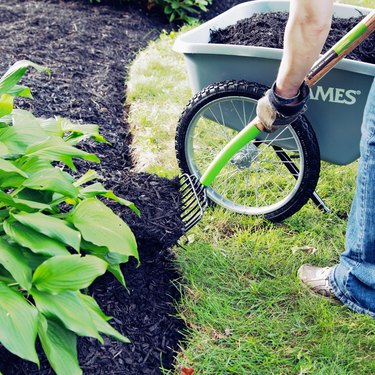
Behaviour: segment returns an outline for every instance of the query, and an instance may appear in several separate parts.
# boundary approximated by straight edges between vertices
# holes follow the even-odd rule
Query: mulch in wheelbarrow
[[[136,174],[131,171],[132,164],[130,148],[131,138],[126,120],[124,81],[127,73],[126,67],[134,57],[138,50],[145,47],[150,39],[157,39],[162,29],[170,28],[166,19],[160,18],[160,14],[148,14],[142,6],[133,2],[120,7],[92,5],[88,1],[18,0],[2,0],[0,6],[0,21],[1,49],[0,74],[4,73],[8,67],[18,60],[27,59],[51,67],[51,77],[30,70],[23,82],[32,89],[34,101],[17,99],[17,107],[29,109],[37,116],[49,117],[59,115],[77,122],[99,124],[101,133],[112,145],[88,143],[83,146],[86,150],[97,154],[102,161],[100,166],[77,162],[79,174],[84,173],[89,167],[98,170],[105,178],[103,182],[106,187],[121,196],[136,203],[142,214],[140,219],[128,209],[113,203],[110,207],[130,225],[138,241],[141,263],[139,267],[133,261],[123,267],[127,288],[123,288],[110,274],[96,280],[89,290],[107,315],[113,316],[112,325],[131,340],[132,344],[124,344],[106,337],[104,345],[87,338],[80,338],[78,342],[79,361],[85,374],[159,374],[161,365],[171,369],[184,325],[176,316],[174,302],[180,297],[172,282],[180,276],[173,267],[172,256],[169,249],[181,235],[181,223],[179,219],[178,183],[148,174]],[[4,375],[17,374],[53,374],[39,346],[41,370],[30,362],[21,360],[4,349],[0,348],[0,370]]]
[[[222,29],[211,30],[210,43],[243,45],[254,46],[259,46],[271,48],[283,48],[283,43],[284,31],[288,16],[288,12],[269,12],[267,13],[257,13],[248,18],[240,20],[235,24]],[[331,30],[322,52],[326,52],[330,48],[365,16],[359,14],[358,17],[344,18],[333,17]],[[373,34],[363,42],[346,57],[349,59],[375,64],[375,34]]]

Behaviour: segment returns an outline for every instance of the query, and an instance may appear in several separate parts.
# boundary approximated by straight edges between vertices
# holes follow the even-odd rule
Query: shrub
[[[172,22],[175,20],[181,20],[190,23],[196,19],[191,15],[197,15],[203,11],[205,12],[208,10],[207,6],[211,4],[213,0],[148,0],[149,4],[156,4],[163,7],[165,14],[169,17],[169,21]]]
[[[162,8],[167,16],[170,22],[177,21],[183,21],[189,23],[189,24],[196,20],[195,16],[199,15],[199,13],[208,11],[207,7],[212,4],[212,0],[88,0],[92,3],[99,3],[109,1],[116,4],[116,3],[120,4],[128,2],[140,2],[146,3],[148,8],[150,9],[155,6]]]
[[[30,66],[40,71],[48,70],[29,61],[19,61],[10,68],[0,80],[0,343],[11,352],[24,359],[40,365],[34,342],[38,337],[53,369],[59,374],[82,374],[78,363],[76,344],[77,335],[93,337],[103,342],[101,334],[109,335],[125,343],[130,341],[112,327],[94,299],[83,292],[94,280],[108,270],[125,286],[124,279],[119,265],[132,256],[138,259],[136,240],[128,226],[97,197],[103,196],[123,204],[139,214],[134,204],[119,197],[96,181],[101,177],[92,169],[76,180],[68,171],[75,170],[74,157],[99,163],[97,156],[78,149],[76,145],[89,137],[99,142],[105,142],[96,125],[78,125],[59,117],[47,119],[37,118],[27,111],[14,108],[14,96],[31,97],[30,89],[16,84]]]

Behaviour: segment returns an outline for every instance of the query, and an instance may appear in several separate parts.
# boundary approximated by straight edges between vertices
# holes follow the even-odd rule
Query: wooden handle
[[[373,10],[347,34],[342,38],[328,51],[315,63],[310,72],[305,79],[305,81],[309,87],[313,86],[318,81],[327,73],[342,59],[347,55],[372,33],[375,29],[375,10]]]

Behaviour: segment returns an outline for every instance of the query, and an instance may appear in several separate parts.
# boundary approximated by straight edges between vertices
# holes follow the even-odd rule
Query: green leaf
[[[39,365],[39,360],[35,348],[35,341],[37,332],[38,320],[38,310],[28,302],[25,299],[21,294],[11,289],[4,283],[0,281],[0,337],[0,341],[4,347],[14,354],[22,358],[33,362]]]
[[[26,259],[23,254],[19,246],[11,244],[6,241],[0,237],[0,262],[4,267],[12,276],[23,289],[27,290],[31,289],[32,271],[28,264]]]
[[[114,265],[128,262],[129,258],[129,256],[124,254],[113,252],[108,252],[107,254],[103,256],[103,259],[107,261],[110,265]]]
[[[79,158],[98,163],[101,162],[97,156],[78,149],[68,144],[61,139],[56,137],[50,137],[47,139],[37,144],[32,145],[25,151],[26,155],[31,156],[37,156],[44,159],[52,161],[60,161],[64,163],[73,170],[76,170],[75,166],[72,160],[74,158]]]
[[[0,158],[0,171],[3,173],[14,173],[19,175],[25,178],[29,177],[28,176],[25,172],[18,168],[10,161]]]
[[[47,206],[51,203],[53,195],[53,193],[49,191],[38,191],[26,188],[17,193],[17,198],[24,200],[35,202],[38,202],[39,204],[43,204]]]
[[[81,242],[81,249],[85,250],[96,256],[98,256],[102,258],[100,259],[104,259],[104,255],[108,254],[109,251],[107,247],[103,247],[97,246],[93,244],[82,239]]]
[[[5,74],[1,77],[0,82],[0,94],[5,93],[16,85],[16,84],[22,77],[25,73],[28,67],[32,67],[39,71],[49,72],[49,69],[40,65],[39,65],[27,60],[20,60],[11,66]]]
[[[13,162],[0,158],[0,186],[4,188],[11,187],[17,187],[24,182],[28,175],[13,164]]]
[[[117,331],[110,325],[106,322],[111,318],[105,315],[101,310],[99,306],[93,298],[84,294],[80,293],[79,295],[82,301],[88,310],[95,325],[99,332],[112,337],[122,342],[126,343],[130,343],[130,340],[121,334]]]
[[[41,213],[21,213],[19,214],[11,214],[15,219],[25,225],[41,233],[42,233],[48,237],[52,238],[72,247],[77,251],[79,251],[80,247],[81,234],[77,231],[69,227],[64,221],[49,215],[45,215]]]
[[[0,221],[2,221],[9,217],[9,210],[5,208],[1,209],[0,210]]]
[[[32,156],[34,157],[28,157],[25,161],[23,157],[23,161],[22,165],[18,165],[19,168],[28,175],[33,175],[31,174],[36,173],[45,169],[52,168],[51,162],[47,160],[41,159],[36,156]]]
[[[29,267],[34,271],[38,266],[51,257],[46,255],[41,254],[37,254],[32,252],[25,248],[23,250],[23,254],[28,263]]]
[[[11,157],[14,155],[20,155],[24,153],[26,149],[27,145],[20,139],[19,135],[13,127],[2,127],[0,130],[0,155],[3,156]]]
[[[66,133],[71,133],[68,139],[71,139],[81,135],[91,138],[98,142],[103,143],[108,143],[103,136],[99,134],[99,126],[95,124],[75,124],[65,119],[59,118],[57,119],[61,120],[61,124],[62,130]]]
[[[15,85],[14,87],[8,90],[8,94],[12,95],[14,97],[20,97],[32,99],[33,98],[30,90],[28,87],[21,85]]]
[[[69,253],[65,246],[61,242],[48,237],[41,233],[29,227],[18,222],[14,222],[6,220],[4,223],[4,229],[7,235],[16,242],[22,246],[30,249],[33,253],[49,256],[68,255]]]
[[[100,247],[107,247],[110,253],[118,254],[124,256],[133,256],[138,259],[138,254],[136,241],[134,235],[126,223],[113,213],[111,209],[95,198],[90,198],[78,204],[73,212],[71,219],[74,226],[81,232],[82,236],[85,240],[94,244]]]
[[[0,190],[0,201],[3,205],[7,205],[15,208],[22,211],[26,211],[29,212],[34,211],[34,208],[29,205],[32,205],[32,203],[33,202],[20,200],[16,198],[12,198],[9,194],[7,194]]]
[[[124,278],[121,270],[118,264],[125,263],[128,261],[129,256],[116,253],[110,253],[107,247],[100,247],[93,244],[82,239],[81,244],[81,248],[91,254],[102,259],[108,263],[108,271],[112,273],[122,285],[126,286]]]
[[[0,281],[2,281],[9,285],[15,283],[15,281],[14,279],[8,271],[1,265],[0,266]]]
[[[44,351],[47,357],[49,362],[54,370],[59,375],[78,375],[82,374],[77,358],[77,342],[75,334],[51,319],[47,319],[40,313],[39,319],[38,334]]]
[[[27,212],[32,212],[36,210],[49,210],[52,208],[47,204],[45,204],[38,201],[19,199],[21,198],[13,198],[14,207]]]
[[[14,110],[12,114],[13,126],[11,126],[0,128],[0,155],[6,156],[23,155],[31,144],[42,142],[40,141],[47,139],[48,135],[40,126],[39,121],[30,112],[22,110]]]
[[[74,182],[74,186],[78,187],[95,179],[102,179],[103,177],[93,170],[88,170],[87,172]]]
[[[31,293],[35,301],[37,307],[48,319],[59,319],[65,327],[81,336],[87,336],[96,338],[103,343],[103,340],[100,335],[93,322],[90,314],[87,309],[83,304],[77,292],[68,291],[57,294],[52,294],[32,289]]]
[[[59,293],[65,291],[74,291],[88,287],[97,277],[104,274],[107,268],[108,263],[101,259],[95,256],[89,255],[82,257],[79,255],[68,255],[64,256],[56,256],[49,259],[44,262],[35,270],[32,281],[34,286],[41,291],[52,293]]]
[[[129,208],[139,216],[140,216],[140,212],[139,210],[133,202],[127,200],[117,196],[110,190],[106,190],[102,184],[98,182],[85,187],[80,189],[80,196],[84,198],[88,198],[93,197],[100,195],[113,200]]]
[[[110,190],[109,190],[104,194],[100,194],[105,197],[113,200],[129,208],[139,216],[141,216],[140,210],[138,209],[134,203],[123,198],[117,196]]]
[[[40,142],[48,138],[48,133],[42,128],[40,123],[40,119],[36,118],[31,112],[24,110],[19,109],[15,109],[12,113],[13,123],[13,127],[16,131],[20,140],[23,141],[24,145],[27,146]]]
[[[52,167],[47,169],[41,170],[32,174],[25,182],[24,180],[23,186],[33,189],[38,190],[46,190],[56,192],[72,198],[76,198],[78,194],[78,189],[71,183],[75,180],[66,173],[62,172],[59,168]]]
[[[0,117],[2,117],[8,115],[12,112],[13,108],[13,97],[9,94],[2,94],[0,97]]]
[[[94,124],[76,124],[72,122],[67,119],[58,116],[53,119],[42,120],[41,126],[47,131],[52,134],[58,136],[62,138],[65,134],[69,134],[68,139],[73,139],[79,136],[84,135],[84,139],[92,138],[99,142],[103,142],[108,143],[99,133],[99,126]]]
[[[0,128],[4,128],[7,127],[12,126],[12,119],[11,115],[6,115],[8,116],[3,116],[1,119],[0,124]]]
[[[115,276],[116,279],[125,287],[126,287],[126,283],[122,272],[119,264],[110,264],[108,267],[108,271]]]

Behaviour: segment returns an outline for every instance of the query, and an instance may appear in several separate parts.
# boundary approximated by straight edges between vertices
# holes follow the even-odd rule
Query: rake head
[[[206,193],[206,187],[200,183],[199,179],[195,176],[186,174],[182,174],[179,178],[180,182],[180,191],[182,196],[181,207],[181,218],[184,225],[184,232],[186,232],[199,222],[208,206],[208,201]]]

